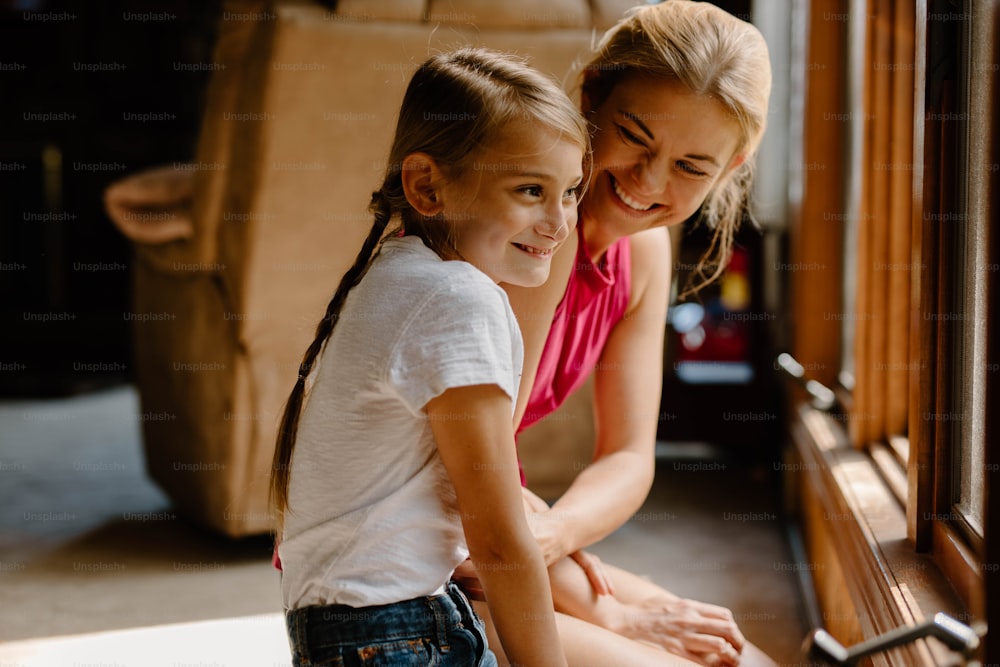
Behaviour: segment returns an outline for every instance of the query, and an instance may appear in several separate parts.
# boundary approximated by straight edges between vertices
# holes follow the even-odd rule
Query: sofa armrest
[[[268,0],[226,0],[223,4],[213,56],[213,72],[208,87],[196,154],[191,162],[165,164],[132,174],[111,184],[104,193],[105,208],[114,225],[134,243],[139,257],[161,271],[170,271],[181,265],[186,273],[204,267],[210,271],[217,265],[220,228],[225,223],[224,203],[231,162],[233,138],[241,111],[241,91],[246,84],[248,55],[274,15]]]
[[[114,224],[127,238],[138,244],[158,245],[174,241],[190,239],[193,235],[191,208],[194,188],[193,175],[190,170],[178,169],[176,165],[165,165],[144,170],[112,183],[104,192],[104,203],[108,214]]]

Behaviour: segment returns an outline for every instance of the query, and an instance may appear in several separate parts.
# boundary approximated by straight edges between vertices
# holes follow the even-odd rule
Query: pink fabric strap
[[[582,225],[578,225],[579,244],[574,269],[562,300],[556,310],[544,348],[525,414],[518,428],[518,433],[557,409],[571,393],[581,386],[597,365],[610,333],[626,312],[631,292],[631,270],[630,243],[627,237],[619,240],[608,249],[603,260],[595,265],[585,247]]]

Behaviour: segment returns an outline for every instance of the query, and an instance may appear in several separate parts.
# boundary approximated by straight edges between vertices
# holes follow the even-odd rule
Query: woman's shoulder
[[[630,299],[629,310],[633,309],[650,286],[669,281],[672,272],[673,262],[669,233],[666,228],[658,227],[633,234],[628,239],[630,246],[632,292]]]
[[[661,264],[666,255],[669,259],[670,246],[668,228],[658,227],[636,233],[628,237],[631,253],[633,257],[638,255],[645,268],[646,263]]]

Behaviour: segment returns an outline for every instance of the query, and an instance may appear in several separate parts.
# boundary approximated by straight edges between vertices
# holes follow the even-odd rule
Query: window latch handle
[[[851,666],[871,654],[888,650],[921,638],[933,636],[940,640],[954,651],[960,652],[966,659],[970,658],[979,647],[981,634],[985,634],[985,626],[974,629],[943,613],[937,613],[934,617],[914,626],[905,626],[891,630],[879,636],[862,642],[850,647],[844,647],[834,637],[824,630],[818,629],[806,638],[802,650],[810,659],[820,659],[831,665]]]
[[[807,377],[804,367],[789,354],[784,352],[779,354],[776,360],[777,367],[782,370],[802,385],[812,398],[812,406],[819,410],[830,411],[837,405],[837,399],[834,391],[818,381]]]

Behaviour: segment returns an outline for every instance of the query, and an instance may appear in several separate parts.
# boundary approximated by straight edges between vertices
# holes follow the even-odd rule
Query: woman
[[[666,227],[682,223],[700,209],[713,229],[718,273],[728,257],[734,231],[743,214],[751,180],[752,159],[764,131],[770,85],[770,67],[766,45],[756,28],[707,3],[672,0],[635,9],[608,31],[581,75],[581,106],[593,128],[593,175],[579,210],[578,232],[557,252],[548,281],[541,288],[506,287],[526,341],[525,372],[515,418],[523,429],[551,412],[594,371],[596,438],[594,459],[551,508],[526,492],[532,530],[549,564],[560,631],[571,665],[663,664],[666,650],[703,665],[774,664],[755,648],[746,644],[728,609],[678,598],[645,580],[576,553],[620,528],[641,506],[653,480],[655,439],[660,397],[663,339],[672,260]],[[615,593],[594,599],[593,591]]]

